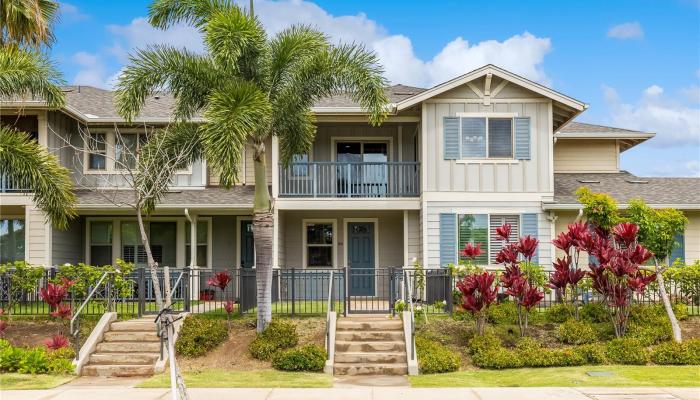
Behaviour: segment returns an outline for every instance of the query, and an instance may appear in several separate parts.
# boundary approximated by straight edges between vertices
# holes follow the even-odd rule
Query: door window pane
[[[308,166],[309,158],[309,154],[299,154],[293,156],[292,161],[292,176],[297,177],[305,177],[309,175],[309,164]]]
[[[512,158],[513,154],[512,133],[512,119],[508,118],[491,118],[488,120],[489,132],[489,157],[496,158]]]
[[[368,142],[363,144],[364,149],[363,158],[364,162],[388,162],[388,147],[387,143],[383,142]]]
[[[24,260],[25,250],[25,229],[24,220],[20,219],[0,219],[0,263],[6,263]]]
[[[338,142],[336,146],[337,148],[337,162],[362,162],[362,148],[360,142]]]

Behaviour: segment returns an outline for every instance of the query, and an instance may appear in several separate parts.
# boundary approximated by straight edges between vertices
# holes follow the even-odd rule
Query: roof
[[[578,201],[574,193],[581,186],[589,187],[593,192],[607,193],[617,200],[619,204],[624,205],[633,199],[642,199],[650,205],[666,206],[678,208],[700,208],[700,178],[638,177],[626,171],[622,171],[618,173],[554,173],[554,204],[559,206],[544,206],[549,209],[564,208],[578,208]],[[574,207],[560,207],[564,205]]]
[[[620,139],[620,151],[624,151],[655,136],[654,133],[645,132],[607,126],[572,121],[564,126],[555,133],[554,137],[560,139]]]
[[[157,209],[169,208],[200,207],[207,208],[252,208],[254,193],[254,186],[235,186],[230,189],[215,187],[201,189],[175,190],[167,193],[159,204]],[[108,208],[125,207],[133,202],[133,190],[115,190],[111,189],[102,191],[76,190],[78,208],[84,209],[89,208]]]
[[[412,97],[427,90],[428,89],[398,84],[386,88],[385,91],[390,103],[395,104]],[[322,99],[315,104],[313,108],[338,108],[336,107],[348,108],[359,107],[359,104],[355,102],[346,95],[338,95],[332,96]]]
[[[568,134],[593,133],[616,134],[620,133],[633,135],[636,134],[648,134],[645,132],[600,125],[573,121],[560,129],[557,133]]]

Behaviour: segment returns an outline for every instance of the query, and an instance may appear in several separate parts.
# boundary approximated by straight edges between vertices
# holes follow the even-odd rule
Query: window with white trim
[[[25,223],[24,219],[18,218],[2,218],[0,221],[0,264],[9,263],[16,261],[20,261],[25,259]]]
[[[514,145],[513,118],[493,117],[460,117],[460,136],[461,158],[465,159],[476,158],[512,159],[514,152]]]
[[[304,232],[306,236],[306,267],[333,267],[333,263],[334,231],[332,222],[306,222]]]
[[[203,267],[207,266],[208,242],[209,220],[197,220],[196,231],[196,266]],[[185,227],[186,249],[186,262],[189,266],[191,255],[191,225],[188,220]]]
[[[113,230],[112,222],[106,221],[94,221],[90,223],[90,264],[95,266],[112,265],[112,240]]]
[[[88,156],[88,169],[93,170],[105,170],[107,166],[106,163],[107,150],[106,135],[105,133],[90,133],[87,144],[89,153]]]
[[[498,253],[504,248],[507,243],[496,234],[496,229],[505,224],[511,224],[511,232],[509,237],[509,241],[512,242],[518,241],[520,229],[520,215],[489,215],[489,237],[490,241],[489,252],[489,259],[491,264],[495,264]]]
[[[116,139],[115,148],[116,169],[134,169],[136,166],[141,147],[147,142],[147,135],[135,133],[120,133],[115,135]]]
[[[511,225],[510,243],[518,240],[520,233],[520,215],[516,214],[511,215],[461,214],[458,217],[458,227],[457,231],[458,237],[458,257],[462,260],[467,259],[460,254],[467,243],[481,246],[482,254],[475,259],[476,264],[481,265],[495,264],[496,257],[501,250],[507,243],[496,234],[497,228],[507,223]]]

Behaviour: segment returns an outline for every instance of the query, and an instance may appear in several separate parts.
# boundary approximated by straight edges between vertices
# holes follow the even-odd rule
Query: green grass
[[[489,370],[479,369],[465,370],[451,373],[423,375],[409,377],[410,382],[413,387],[534,387],[587,386],[615,387],[636,386],[664,386],[687,387],[698,386],[700,381],[700,368],[696,366],[636,366],[602,365],[594,366],[547,368],[528,368],[504,370]],[[600,371],[611,372],[613,376],[601,377],[593,377],[585,374],[590,371]]]
[[[74,379],[77,376],[69,375],[36,375],[12,373],[2,373],[0,376],[0,387],[3,390],[18,390],[41,389],[50,389],[68,382]]]
[[[332,376],[320,373],[296,372],[285,372],[270,370],[236,371],[217,369],[208,369],[199,371],[185,372],[183,374],[187,387],[194,388],[325,388],[332,387]],[[152,377],[137,386],[141,388],[166,388],[170,387],[169,373],[164,373]]]
[[[12,308],[13,317],[36,315],[49,315],[51,311],[45,302],[28,302],[20,304],[14,304]],[[136,315],[138,312],[138,301],[129,301],[127,302],[118,302],[114,304],[114,309],[120,316],[125,315]],[[90,303],[83,309],[83,315],[101,315],[107,310],[104,301],[95,301]],[[155,302],[145,302],[145,310],[149,312],[159,311]],[[172,307],[176,310],[184,309],[184,301],[174,301]],[[189,303],[193,306],[197,305],[202,302],[197,300],[193,300]],[[73,307],[77,308],[81,304],[76,302]]]

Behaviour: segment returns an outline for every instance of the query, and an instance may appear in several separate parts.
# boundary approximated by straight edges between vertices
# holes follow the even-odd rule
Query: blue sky
[[[430,86],[490,62],[542,83],[591,105],[578,121],[604,124],[658,133],[657,137],[624,153],[621,167],[639,175],[676,176],[700,176],[700,0],[570,1],[471,1],[283,1],[255,0],[256,12],[271,35],[294,22],[310,24],[329,34],[334,41],[357,41],[376,51],[386,68],[387,76],[392,82],[421,86]],[[178,26],[165,33],[151,28],[145,19],[149,0],[112,1],[71,1],[62,5],[61,21],[56,28],[57,42],[51,51],[67,82],[109,87],[133,50],[154,43],[168,43],[202,51],[201,39],[190,27]]]

